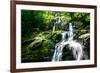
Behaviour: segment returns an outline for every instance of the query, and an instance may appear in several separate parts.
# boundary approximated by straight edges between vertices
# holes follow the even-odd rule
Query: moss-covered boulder
[[[22,44],[22,62],[40,62],[43,61],[41,62],[46,61],[51,61],[52,56],[55,48],[55,44],[61,40],[61,31],[56,31],[54,32],[42,32],[33,38],[29,40],[24,41]]]

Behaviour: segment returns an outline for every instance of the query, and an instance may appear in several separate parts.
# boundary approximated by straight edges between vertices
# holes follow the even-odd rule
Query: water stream
[[[73,55],[76,61],[77,60],[81,60],[83,55],[83,47],[80,43],[75,41],[76,40],[73,40],[74,35],[73,34],[73,28],[72,23],[69,23],[69,31],[65,31],[61,33],[62,37],[62,40],[55,45],[55,49],[52,59],[52,61],[62,61],[62,57],[63,49],[66,45],[69,45],[68,49],[71,50],[72,50]],[[66,35],[68,35],[68,39],[66,39]]]

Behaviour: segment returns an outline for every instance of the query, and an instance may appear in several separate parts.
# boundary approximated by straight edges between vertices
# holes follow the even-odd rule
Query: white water
[[[64,43],[66,40],[66,36],[67,32],[64,32],[60,35],[62,35],[62,41],[56,44],[55,47],[54,55],[53,56],[52,61],[61,61],[62,59],[62,51],[65,45]]]
[[[69,23],[69,36],[68,41],[73,40],[73,30],[72,23]]]
[[[55,24],[54,22],[53,31],[54,33],[55,30]]]
[[[76,60],[81,60],[83,55],[83,48],[81,44],[73,40],[73,30],[72,23],[69,23],[69,32],[66,31],[61,33],[62,37],[62,38],[61,42],[58,42],[55,46],[55,50],[53,56],[52,61],[61,61],[62,59],[63,48],[68,44],[69,46],[69,50],[72,50],[73,55]],[[66,36],[68,33],[68,40],[66,40]]]
[[[58,24],[62,22],[63,18],[64,17],[60,18],[56,18],[52,20],[54,20],[53,25],[54,23],[53,28],[53,32],[54,32],[56,28],[56,24]]]
[[[60,34],[62,35],[62,41],[66,41],[66,34],[69,32],[64,32]]]

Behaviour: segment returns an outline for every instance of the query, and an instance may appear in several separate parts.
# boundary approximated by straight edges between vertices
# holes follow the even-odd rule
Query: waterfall
[[[72,23],[69,23],[69,36],[68,40],[73,40],[73,30]]]
[[[63,19],[63,16],[62,18],[58,17],[53,19],[52,18],[53,28],[53,32],[54,32],[56,28],[56,24],[61,23]]]
[[[62,51],[64,47],[64,43],[66,39],[66,36],[67,32],[63,32],[62,34],[61,32],[62,37],[62,41],[56,44],[55,47],[54,55],[53,56],[52,61],[61,61],[62,59]]]
[[[73,55],[76,60],[81,60],[83,55],[83,46],[79,43],[74,40],[73,39],[73,30],[72,23],[69,23],[69,31],[67,31],[69,32],[65,31],[61,33],[62,37],[62,40],[55,45],[55,49],[52,59],[52,61],[61,61],[62,59],[63,48],[64,48],[68,43],[69,47],[68,46],[69,50],[72,50]],[[68,35],[68,40],[66,40],[66,35]]]
[[[55,50],[52,61],[61,61],[62,59],[62,54],[63,46],[65,46],[61,43],[57,43],[55,47]]]
[[[55,24],[54,22],[53,31],[54,33],[55,30]]]
[[[81,60],[82,56],[83,56],[83,52],[82,48],[83,48],[81,44],[75,41],[70,41],[69,45],[69,49],[72,50],[74,58],[77,60]]]
[[[61,32],[62,37],[62,41],[65,41],[66,40],[66,36],[67,32],[63,32],[62,34]]]

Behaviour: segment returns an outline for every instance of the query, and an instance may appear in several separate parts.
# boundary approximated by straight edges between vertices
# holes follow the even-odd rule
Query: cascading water
[[[54,33],[55,30],[55,24],[54,22],[53,31]]]
[[[66,34],[69,32],[64,32],[60,34],[62,35],[62,41],[66,41]]]
[[[81,44],[75,41],[70,41],[69,44],[69,49],[72,50],[74,58],[77,60],[81,60],[83,55],[83,48]]]
[[[73,40],[73,32],[72,23],[69,23],[69,34],[68,32],[69,36],[68,41]]]
[[[53,25],[53,32],[54,32],[56,28],[56,24],[61,23],[63,19],[64,18],[57,17],[59,18],[56,18],[52,19]]]
[[[65,47],[64,43],[66,40],[66,36],[67,32],[63,32],[62,34],[61,32],[62,37],[62,41],[56,44],[55,47],[54,55],[53,56],[52,61],[61,61],[62,59],[62,52],[64,45]]]
[[[68,44],[69,46],[69,50],[72,50],[73,55],[76,60],[81,60],[81,59],[83,55],[83,46],[79,43],[73,40],[73,30],[72,23],[69,23],[69,32],[66,31],[61,33],[62,37],[62,38],[61,42],[58,42],[55,46],[55,50],[53,56],[52,61],[61,61],[62,59],[62,53],[64,52],[62,52],[64,47]],[[66,40],[66,36],[68,33],[68,40]]]

